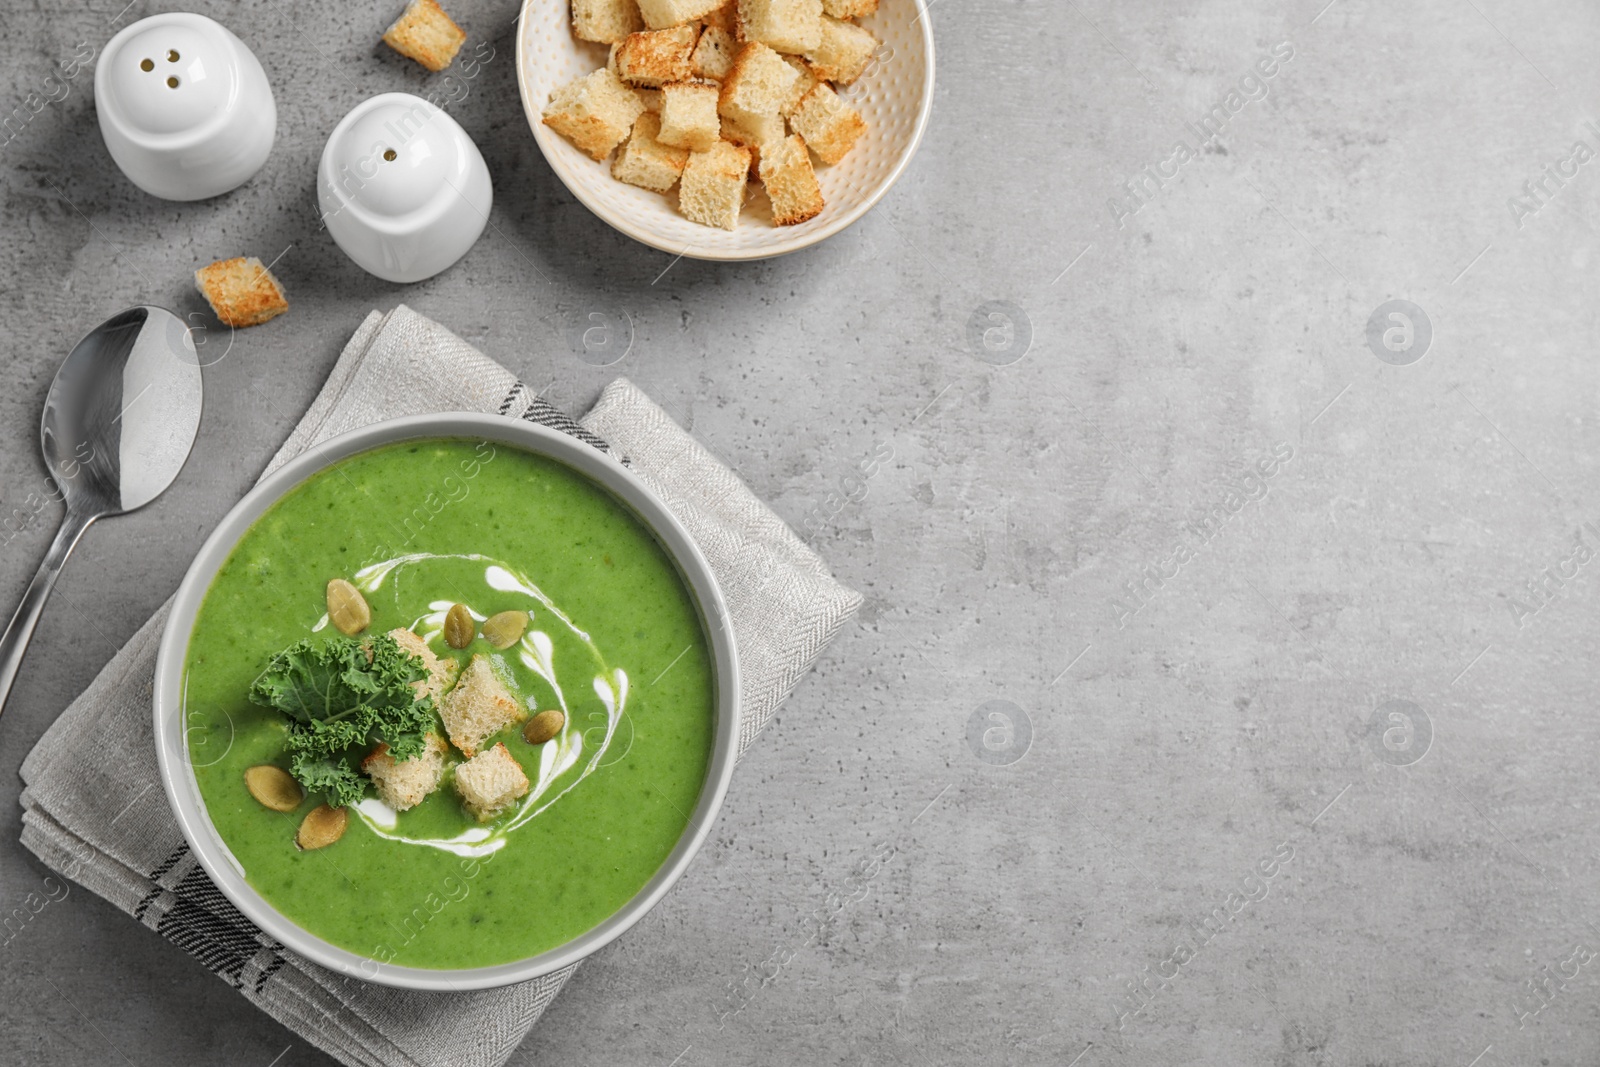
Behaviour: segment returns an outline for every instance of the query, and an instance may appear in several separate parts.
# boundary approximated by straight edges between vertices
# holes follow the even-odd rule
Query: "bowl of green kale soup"
[[[189,847],[211,880],[245,916],[288,949],[342,974],[395,987],[464,990],[516,983],[567,967],[621,935],[670,889],[708,834],[731,777],[738,737],[737,659],[725,605],[710,568],[678,518],[619,460],[563,433],[512,418],[465,413],[409,417],[358,429],[314,447],[266,477],[224,519],[202,548],[175,596],[159,649],[153,697],[157,752],[164,787]]]

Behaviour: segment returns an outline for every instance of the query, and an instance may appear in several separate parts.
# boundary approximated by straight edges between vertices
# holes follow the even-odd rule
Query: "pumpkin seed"
[[[326,597],[329,619],[340,632],[347,635],[354,635],[367,628],[371,620],[370,608],[359,590],[347,580],[337,578],[327,582]]]
[[[278,812],[291,812],[299,806],[304,797],[303,790],[292,776],[282,768],[271,764],[251,766],[244,773],[244,780],[250,794],[265,807]]]
[[[449,609],[444,622],[444,637],[451,648],[464,649],[470,645],[476,636],[476,623],[469,609],[463,603],[456,603]]]
[[[484,637],[496,650],[503,650],[513,645],[521,638],[529,623],[529,617],[526,612],[513,610],[498,613],[490,618],[483,624],[482,631]]]
[[[565,714],[557,708],[538,712],[524,727],[523,738],[529,745],[542,745],[560,733],[565,723]]]
[[[323,804],[309,812],[302,822],[296,836],[296,845],[303,850],[319,849],[332,844],[341,838],[347,827],[348,816],[345,807],[333,808]]]

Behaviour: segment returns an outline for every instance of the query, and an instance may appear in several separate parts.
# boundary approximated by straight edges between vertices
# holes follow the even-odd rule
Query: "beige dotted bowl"
[[[912,159],[928,122],[933,98],[934,54],[932,35],[922,0],[881,0],[878,12],[859,21],[882,41],[879,52],[860,79],[840,92],[844,99],[861,112],[870,129],[838,165],[816,167],[826,206],[817,217],[795,226],[775,227],[765,194],[753,183],[737,230],[726,231],[693,223],[678,212],[676,191],[663,195],[612,179],[609,160],[596,162],[541,122],[543,110],[554,90],[605,65],[608,47],[578,40],[571,31],[568,0],[524,0],[518,29],[516,62],[523,105],[537,142],[550,166],[577,198],[604,221],[630,237],[663,251],[706,260],[754,260],[791,253],[825,239],[855,223],[883,197]]]

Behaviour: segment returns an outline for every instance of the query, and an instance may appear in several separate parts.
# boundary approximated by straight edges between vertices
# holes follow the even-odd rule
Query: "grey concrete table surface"
[[[512,1061],[519,1064],[981,1063],[1578,1064],[1600,1057],[1595,576],[1600,524],[1595,212],[1600,194],[1600,11],[1578,0],[954,1],[931,6],[939,50],[937,104],[921,155],[877,211],[824,246],[774,262],[722,267],[652,252],[609,231],[559,186],[533,144],[515,92],[512,0],[453,0],[448,9],[496,55],[450,107],[486,153],[497,187],[491,230],[452,271],[409,288],[363,275],[315,224],[314,163],[334,122],[366,95],[444,84],[376,41],[398,3],[197,4],[252,44],[277,89],[281,137],[263,172],[237,192],[198,205],[153,201],[123,179],[99,142],[87,69],[60,89],[56,64],[157,7],[145,1],[10,4],[0,45],[0,103],[13,110],[0,159],[0,352],[0,594],[11,603],[41,556],[57,517],[35,449],[46,384],[74,338],[115,309],[143,301],[201,313],[191,271],[241,253],[274,261],[294,306],[284,318],[230,337],[209,321],[206,420],[189,470],[156,506],[90,531],[52,601],[0,726],[0,1062],[327,1064],[162,939],[80,889],[33,912],[45,872],[17,843],[16,767],[43,730],[177,583],[198,544],[282,442],[365,312],[404,302],[436,318],[576,411],[618,372],[636,379],[810,539],[867,603],[742,764],[714,837],[679,888],[637,929],[585,965]],[[627,357],[603,370],[581,358],[591,314],[630,333]]]

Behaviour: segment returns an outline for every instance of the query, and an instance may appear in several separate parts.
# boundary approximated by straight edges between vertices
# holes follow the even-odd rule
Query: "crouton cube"
[[[680,211],[696,223],[734,230],[743,204],[746,180],[752,162],[749,150],[719,140],[709,151],[692,153],[683,173],[679,194]]]
[[[571,0],[571,11],[574,35],[583,40],[608,44],[618,42],[630,34],[644,29],[644,24],[636,0]]]
[[[836,19],[845,19],[865,17],[875,13],[878,7],[879,0],[823,0],[823,9],[826,14]]]
[[[780,140],[786,135],[786,128],[781,115],[756,115],[747,120],[737,119],[724,115],[721,120],[721,138],[736,145],[754,150],[773,140]]]
[[[637,0],[646,26],[651,29],[664,29],[685,24],[697,20],[721,7],[728,0]]]
[[[658,87],[666,83],[687,80],[691,75],[691,57],[698,39],[698,29],[691,24],[672,28],[631,34],[622,41],[615,53],[616,71],[626,82],[651,87]]]
[[[721,82],[733,67],[737,46],[731,31],[709,25],[702,33],[691,58],[691,67],[695,75]]]
[[[784,56],[784,61],[797,71],[797,77],[780,107],[780,114],[786,117],[793,112],[805,95],[818,84],[819,79],[808,64],[801,58],[794,56]]]
[[[455,771],[455,785],[468,811],[480,822],[489,821],[529,792],[530,784],[525,773],[503,743],[498,744],[460,765]]]
[[[610,70],[602,68],[557,90],[551,97],[543,112],[543,122],[595,159],[601,160],[630,134],[635,119],[646,109],[637,95]]]
[[[759,164],[762,146],[773,141],[780,140],[785,136],[786,130],[783,119],[776,115],[754,117],[756,121],[747,124],[723,115],[721,122],[721,139],[750,150],[751,162],[749,174],[751,180],[759,180]]]
[[[526,717],[526,712],[499,678],[488,658],[480,654],[474,655],[455,686],[444,699],[440,711],[450,742],[469,758],[476,755],[484,740],[504,728]]]
[[[698,151],[707,151],[721,137],[718,109],[719,89],[712,85],[685,83],[673,83],[662,87],[663,102],[658,139],[662,144]]]
[[[760,166],[760,178],[771,201],[774,221],[779,226],[793,225],[809,220],[821,212],[824,202],[804,140],[795,134],[787,138],[764,146]]]
[[[800,103],[790,115],[790,123],[795,132],[802,136],[810,149],[826,164],[837,163],[848,153],[867,127],[859,112],[847,104],[825,83],[819,83]]]
[[[821,28],[822,0],[738,0],[737,15],[739,33],[742,39],[761,42],[780,52],[803,54],[816,48],[820,42]]]
[[[878,39],[870,32],[853,24],[823,15],[820,45],[805,55],[818,79],[844,85],[854,82],[866,68],[878,46]]]
[[[703,16],[702,21],[703,29],[708,30],[712,28],[720,29],[731,35],[735,33],[737,22],[737,0],[727,0],[721,6]]]
[[[396,51],[416,61],[432,72],[441,71],[450,65],[466,38],[466,34],[443,10],[435,0],[411,0],[404,12],[383,34],[382,40]]]
[[[771,48],[758,42],[748,42],[742,47],[728,76],[722,83],[718,105],[719,113],[737,120],[752,130],[759,124],[761,116],[778,116],[792,87],[799,77],[799,73]]]
[[[196,285],[222,323],[228,327],[241,328],[261,324],[288,310],[288,304],[280,283],[256,257],[238,257],[215,262],[195,272]]]
[[[389,753],[389,747],[381,742],[362,762],[360,767],[373,781],[380,799],[395,811],[404,811],[419,804],[440,786],[444,771],[444,758],[449,748],[437,734],[428,733],[422,754],[409,760],[397,761]]]
[[[687,162],[689,153],[686,149],[667,145],[658,140],[663,121],[656,114],[646,111],[636,120],[632,136],[617,154],[612,167],[612,174],[617,180],[659,192],[667,192],[678,180]]]
[[[389,632],[388,636],[392,637],[402,649],[421,660],[429,676],[413,684],[419,698],[425,696],[433,698],[436,704],[441,701],[445,692],[453,681],[460,665],[452,658],[439,658],[423,638],[407,629],[396,629]]]

